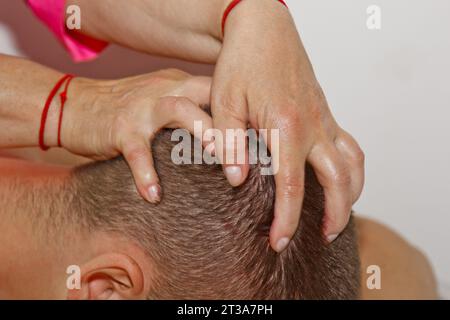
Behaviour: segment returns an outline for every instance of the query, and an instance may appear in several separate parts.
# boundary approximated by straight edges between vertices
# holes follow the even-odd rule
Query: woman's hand
[[[219,129],[246,129],[248,124],[257,129],[280,129],[279,171],[276,177],[276,201],[275,216],[270,235],[270,243],[275,250],[282,252],[297,229],[302,205],[305,161],[311,163],[325,191],[326,211],[324,234],[330,242],[346,227],[352,204],[361,194],[364,177],[364,156],[358,145],[351,136],[339,128],[330,112],[326,100],[318,83],[293,21],[286,7],[276,0],[242,0],[230,14],[226,23],[225,35],[222,40],[221,20],[224,12],[232,0],[131,0],[126,2],[112,1],[68,0],[68,4],[80,4],[83,14],[83,28],[81,32],[97,38],[149,53],[209,63],[217,63],[213,80],[212,105],[214,124]],[[248,165],[225,169],[229,180],[235,186],[244,181],[248,171]],[[134,17],[125,24],[122,19],[124,15]]]
[[[108,159],[122,154],[128,163],[134,176],[137,187],[141,195],[152,203],[159,202],[161,195],[161,190],[157,174],[154,168],[150,144],[157,131],[163,128],[183,128],[194,134],[194,120],[202,121],[203,132],[212,127],[212,119],[198,106],[209,103],[211,82],[210,78],[204,77],[193,77],[183,72],[176,70],[164,70],[150,74],[113,81],[100,81],[81,78],[75,78],[71,85],[63,119],[61,138],[63,147],[73,153],[95,159]]]
[[[320,86],[316,80],[314,73],[289,12],[282,4],[275,0],[247,0],[241,2],[228,17],[223,45],[213,78],[212,101],[213,125],[219,129],[246,129],[248,124],[255,129],[280,129],[279,154],[279,170],[275,177],[276,189],[275,218],[272,225],[270,236],[271,245],[277,251],[284,250],[297,229],[301,212],[304,189],[304,170],[306,160],[312,165],[319,180],[325,191],[325,209],[324,234],[330,243],[344,229],[348,222],[353,202],[357,200],[361,192],[364,179],[364,155],[355,140],[338,126],[330,111]],[[231,185],[240,185],[245,179],[248,172],[248,165],[228,165],[224,167]],[[234,154],[236,150],[225,150]]]

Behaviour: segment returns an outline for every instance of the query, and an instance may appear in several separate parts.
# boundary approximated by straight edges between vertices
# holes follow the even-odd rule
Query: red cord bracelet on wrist
[[[58,81],[50,93],[46,101],[41,117],[41,123],[39,133],[39,144],[40,148],[44,151],[48,150],[49,148],[44,141],[44,136],[46,123],[48,116],[49,109],[54,98],[57,93],[66,80],[70,81],[73,77],[72,75],[66,74]],[[61,103],[62,101],[61,111],[66,99],[66,93],[68,85],[67,83],[65,90],[61,95]],[[62,118],[62,114],[60,114],[60,121]],[[60,142],[59,135],[58,136],[58,143]],[[60,122],[58,128],[59,127],[58,131],[60,131]]]
[[[222,35],[224,35],[226,21],[228,17],[231,12],[242,0],[233,0],[228,6],[224,12],[222,20]],[[283,0],[276,0],[281,3],[285,6],[287,7],[287,5],[285,1]]]
[[[67,92],[71,81],[73,80],[74,76],[70,75],[67,79],[67,80],[64,91],[60,94],[60,98],[61,102],[59,119],[58,126],[58,138],[57,136],[58,147],[62,148],[61,137],[61,131],[62,123],[64,108],[65,104],[67,100]]]

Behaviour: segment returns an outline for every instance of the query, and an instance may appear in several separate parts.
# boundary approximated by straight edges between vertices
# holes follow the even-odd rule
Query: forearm
[[[81,9],[81,32],[95,38],[127,47],[147,53],[205,63],[216,63],[222,48],[223,37],[221,25],[224,11],[232,0],[129,0],[125,1],[109,0],[96,1],[88,0],[67,0],[67,5],[78,5]],[[276,0],[245,0],[234,9],[227,22],[227,33],[233,31],[246,34],[251,38],[248,44],[255,43],[255,37],[266,37],[265,33],[274,30],[277,37],[283,32],[293,28],[294,24],[287,10]],[[258,30],[256,35],[247,29]]]
[[[0,148],[27,147],[37,146],[41,115],[47,96],[57,81],[63,74],[26,60],[0,54]],[[57,114],[50,111],[48,122],[49,127],[53,126],[57,122],[54,118]]]
[[[178,58],[195,61],[214,63],[221,49],[221,16],[230,0],[131,0],[124,1],[110,0],[97,1],[84,0],[68,0],[67,5],[77,4],[81,9],[81,32],[95,38],[114,43],[152,54]]]

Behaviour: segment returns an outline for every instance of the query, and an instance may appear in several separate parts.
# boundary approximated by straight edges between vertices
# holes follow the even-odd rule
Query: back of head
[[[153,142],[153,153],[164,194],[160,204],[152,205],[144,200],[137,194],[131,173],[125,161],[121,158],[82,166],[74,171],[76,212],[78,221],[90,229],[121,233],[133,240],[145,250],[155,267],[157,273],[149,298],[176,299],[354,299],[358,297],[359,283],[359,261],[354,226],[352,220],[343,233],[330,245],[326,244],[321,232],[324,207],[323,193],[311,168],[307,167],[304,203],[299,228],[290,245],[283,253],[278,254],[271,249],[268,240],[269,229],[273,218],[274,196],[274,177],[261,175],[258,165],[252,167],[247,181],[239,188],[233,188],[228,184],[220,165],[175,165],[171,159],[171,151],[175,143],[171,141],[171,130],[163,130]]]

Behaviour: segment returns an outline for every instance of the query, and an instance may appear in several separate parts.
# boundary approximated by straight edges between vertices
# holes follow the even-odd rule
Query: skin
[[[194,121],[202,121],[202,135],[214,125],[213,120],[199,106],[209,103],[211,94],[211,79],[207,77],[193,77],[181,71],[175,70],[163,70],[154,73],[117,80],[97,80],[78,77],[72,80],[68,92],[68,99],[65,106],[61,134],[62,146],[71,153],[95,159],[107,159],[123,154],[130,166],[135,178],[137,189],[146,200],[157,203],[161,198],[162,193],[151,155],[150,143],[156,132],[162,128],[185,128],[195,135]],[[29,61],[0,54],[0,86],[4,89],[0,94],[0,148],[20,148],[37,146],[41,114],[46,96],[62,74],[58,72]],[[273,236],[274,232],[296,226],[300,210],[293,220],[290,215],[284,215],[289,210],[287,202],[283,202],[283,217],[275,212],[274,226],[271,230],[271,244],[279,252],[288,244],[289,237]],[[60,100],[56,97],[51,104],[44,133],[45,145],[52,147],[57,146],[57,134]],[[337,210],[327,209],[326,227],[338,220]],[[286,196],[292,201],[294,194],[289,186],[285,195],[281,186],[277,191],[277,201]],[[316,168],[318,178],[327,190],[324,172]],[[327,207],[334,203],[337,209],[342,208],[344,202],[327,201]],[[281,151],[289,146],[289,142],[281,136]],[[215,146],[219,157],[223,156],[222,148]],[[287,167],[281,165],[277,178]],[[294,157],[289,160],[290,165],[297,163]],[[208,145],[210,140],[203,138],[204,145]],[[291,181],[287,174],[282,182]],[[347,222],[348,216],[343,216],[344,220],[344,226]],[[333,164],[329,161],[326,168],[331,168]]]
[[[326,213],[324,235],[331,241],[344,229],[348,221],[352,205],[360,195],[364,180],[364,155],[357,143],[349,134],[339,127],[331,113],[288,9],[275,0],[244,0],[230,14],[226,22],[224,35],[221,29],[222,14],[232,0],[130,0],[125,3],[113,0],[96,1],[82,0],[68,0],[67,4],[80,6],[83,18],[81,33],[147,53],[200,62],[217,64],[212,82],[211,101],[214,127],[220,130],[231,129],[246,129],[248,125],[256,129],[278,129],[280,133],[279,170],[275,178],[277,187],[275,217],[270,234],[271,245],[277,251],[282,251],[294,234],[299,222],[304,190],[304,163],[309,162],[313,167],[326,194]],[[137,183],[156,184],[158,180],[152,168],[151,156],[148,152],[141,155],[142,165],[133,172],[137,178],[149,175],[149,179],[137,179]],[[230,183],[235,186],[243,183],[248,173],[248,164],[225,163],[224,170]],[[234,155],[238,152],[235,144],[225,144],[215,146],[219,156],[224,157],[228,153]],[[134,17],[123,23],[123,16]]]
[[[358,235],[358,239],[361,264],[361,281],[362,287],[361,298],[365,300],[370,299],[438,299],[436,280],[431,265],[424,254],[416,248],[410,244],[397,233],[385,226],[369,219],[355,218]],[[374,289],[370,290],[365,284],[371,273],[366,273],[367,268],[372,265],[378,265],[381,270],[381,290]]]
[[[74,78],[70,84],[61,127],[61,136],[62,146],[71,153],[95,159],[107,159],[123,154],[132,169],[139,192],[150,202],[158,202],[161,197],[161,189],[158,182],[152,178],[158,176],[153,168],[150,147],[150,143],[156,132],[163,128],[185,128],[194,135],[194,121],[202,121],[203,133],[212,127],[212,118],[198,106],[209,103],[211,79],[206,77],[193,77],[181,71],[171,69],[134,77],[116,80],[96,80],[84,78]],[[37,146],[42,109],[48,93],[62,74],[29,61],[0,54],[0,85],[2,89],[0,96],[0,149],[31,147]],[[50,107],[44,133],[45,144],[50,147],[57,147],[57,132],[60,104],[59,99],[54,99]],[[150,164],[149,171],[144,169]]]
[[[2,178],[0,184],[0,202],[4,205],[0,215],[0,253],[2,260],[0,267],[0,299],[144,299],[151,283],[150,276],[154,274],[148,258],[140,248],[130,241],[119,236],[98,232],[89,235],[82,231],[65,233],[64,239],[45,239],[29,216],[34,209],[19,196],[33,189],[45,188],[46,194],[59,193],[63,184],[69,177],[70,167],[53,166],[12,159],[0,158],[0,174]],[[67,290],[66,285],[67,276],[66,271],[67,267],[74,264],[81,266],[81,290]],[[45,206],[41,206],[40,214],[45,213]],[[23,214],[23,208],[27,208],[27,213]],[[12,185],[19,186],[11,191]]]
[[[304,191],[304,165],[307,160],[313,167],[325,191],[326,205],[324,236],[332,242],[348,223],[351,206],[360,196],[364,179],[364,155],[355,140],[338,126],[331,113],[288,10],[275,0],[244,0],[229,14],[223,35],[221,28],[222,15],[231,0],[153,0],[105,1],[68,0],[66,5],[80,5],[82,14],[82,33],[113,43],[151,54],[216,64],[214,76],[207,89],[206,80],[199,80],[194,87],[201,92],[175,90],[165,80],[183,76],[176,75],[139,77],[116,82],[75,79],[70,88],[72,94],[67,104],[62,136],[65,148],[74,153],[98,159],[110,157],[122,152],[132,169],[138,190],[143,197],[152,202],[160,201],[162,191],[155,171],[148,142],[155,130],[165,126],[191,127],[194,119],[203,119],[205,131],[211,125],[220,130],[231,129],[245,129],[249,126],[258,129],[278,129],[280,133],[279,170],[275,177],[277,189],[274,220],[270,233],[270,242],[273,249],[279,252],[285,249],[298,226]],[[0,148],[36,146],[40,112],[48,93],[61,74],[21,60],[0,55]],[[225,163],[224,171],[233,187],[243,183],[248,173],[248,164]],[[58,102],[53,101],[44,140],[50,147],[56,144],[57,110]],[[207,97],[211,103],[213,116],[212,122],[195,108],[196,103]],[[237,146],[226,142],[215,146],[220,158],[237,154]],[[150,112],[155,105],[165,105],[167,113],[156,117]],[[95,113],[87,112],[92,103],[96,106]],[[185,113],[171,112],[173,108],[183,109]],[[123,16],[132,18],[123,23]],[[178,81],[180,87],[185,78]]]
[[[2,259],[0,266],[0,299],[146,299],[156,273],[150,260],[138,245],[120,235],[97,232],[88,234],[82,230],[73,230],[62,237],[44,238],[30,218],[34,208],[21,194],[42,189],[41,196],[51,197],[60,193],[64,182],[69,179],[70,167],[44,164],[10,158],[0,157],[0,205],[3,209],[0,213],[0,255]],[[437,299],[436,286],[432,270],[425,256],[388,228],[367,219],[357,218],[356,224],[359,235],[359,241],[362,272],[361,277],[361,299]],[[367,265],[378,264],[382,269],[382,290],[370,290],[364,285],[368,276],[365,272]],[[74,264],[81,266],[81,290],[69,290],[65,287],[68,276],[66,272],[67,267]],[[45,213],[45,206],[41,204],[40,213]]]

